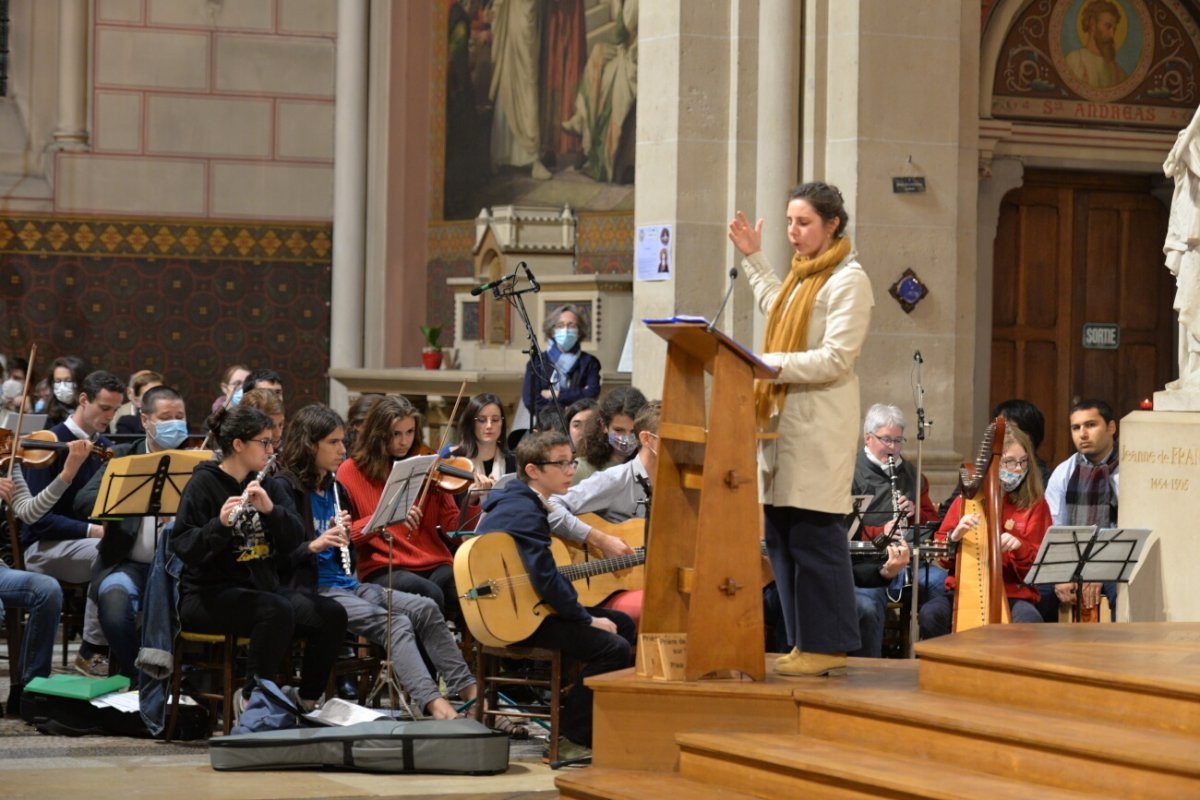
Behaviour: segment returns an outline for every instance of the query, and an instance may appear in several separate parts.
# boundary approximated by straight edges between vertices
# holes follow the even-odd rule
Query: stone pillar
[[[363,366],[363,336],[366,230],[366,203],[368,8],[366,0],[338,3],[338,27],[336,65],[334,201],[330,367],[351,368]],[[335,408],[346,408],[346,393],[339,383],[331,382],[330,404]]]
[[[89,53],[88,48],[89,0],[59,0],[59,99],[58,122],[52,138],[59,149],[80,150],[87,148],[89,141],[87,126]]]
[[[1126,528],[1149,528],[1153,533],[1134,578],[1118,599],[1118,621],[1194,621],[1200,618],[1200,584],[1195,581],[1195,566],[1200,560],[1200,538],[1195,535],[1195,520],[1200,517],[1200,412],[1135,411],[1120,421],[1120,485],[1119,526]]]
[[[792,19],[797,12],[782,0],[717,0],[701,3],[690,0],[672,0],[640,4],[637,148],[638,177],[635,199],[635,226],[669,223],[674,227],[676,272],[669,281],[638,283],[634,293],[634,383],[650,397],[660,396],[666,345],[638,322],[644,318],[687,314],[711,317],[717,310],[729,281],[728,272],[735,256],[727,238],[727,224],[735,208],[760,216],[758,195],[776,192],[773,180],[760,174],[758,123],[760,85],[784,95],[795,92],[794,72],[759,81],[762,5],[780,9],[781,19]],[[732,308],[721,321],[722,328],[753,347],[752,297],[743,275],[738,281]],[[794,114],[773,124],[769,136],[781,138],[780,151],[794,141],[792,133],[780,134]],[[774,106],[782,116],[795,101],[784,98]],[[767,58],[770,65],[788,61],[788,54],[779,53]],[[782,199],[765,213],[778,215]],[[775,152],[769,165],[788,158]]]

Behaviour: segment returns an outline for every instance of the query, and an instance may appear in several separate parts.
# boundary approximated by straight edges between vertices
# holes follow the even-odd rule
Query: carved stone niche
[[[473,298],[470,289],[513,273],[521,261],[526,263],[542,287],[540,292],[522,295],[541,348],[548,346],[541,328],[545,319],[558,305],[571,303],[586,309],[592,330],[581,346],[600,360],[603,372],[615,372],[632,315],[632,275],[576,274],[576,219],[571,207],[498,206],[482,210],[475,220],[474,275],[469,278],[448,278],[448,285],[455,297],[455,339],[460,370],[524,370],[527,360],[528,339],[519,316],[505,298],[495,299],[491,290]],[[529,288],[522,269],[516,288]]]

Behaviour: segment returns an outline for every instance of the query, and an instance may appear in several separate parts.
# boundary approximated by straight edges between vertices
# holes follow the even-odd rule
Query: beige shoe
[[[794,647],[790,652],[775,659],[774,664],[776,668],[793,660],[802,654],[800,650]]]
[[[845,674],[847,666],[847,658],[845,653],[826,654],[822,653],[800,652],[797,656],[781,664],[776,664],[775,671],[783,675],[806,676],[833,676]]]

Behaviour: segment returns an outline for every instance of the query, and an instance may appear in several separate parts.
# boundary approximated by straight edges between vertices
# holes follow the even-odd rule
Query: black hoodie
[[[198,465],[182,494],[168,548],[185,563],[179,587],[184,594],[233,586],[274,592],[280,585],[278,569],[304,537],[304,528],[283,483],[270,480],[262,482],[275,507],[264,516],[251,508],[249,515],[261,524],[261,530],[246,538],[238,535],[220,519],[220,509],[229,497],[240,496],[250,481],[239,482],[219,468],[215,461]]]
[[[497,491],[490,493],[483,505],[486,514],[475,533],[507,532],[514,540],[534,588],[543,601],[552,607],[564,620],[589,624],[592,618],[579,602],[577,590],[561,575],[550,551],[550,531],[546,507],[540,495],[523,482],[515,479]]]

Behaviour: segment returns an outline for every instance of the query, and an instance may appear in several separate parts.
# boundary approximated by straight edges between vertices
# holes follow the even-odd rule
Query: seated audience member
[[[235,364],[225,370],[220,384],[221,394],[213,402],[211,411],[215,411],[227,403],[236,405],[240,402],[245,378],[249,375],[249,369],[241,364]]]
[[[276,371],[266,368],[258,368],[250,372],[244,380],[243,385],[243,391],[248,392],[258,389],[269,390],[277,396],[280,402],[284,402],[284,391],[281,376]]]
[[[80,465],[70,485],[51,509],[38,520],[22,527],[21,538],[26,568],[71,583],[86,583],[91,580],[104,527],[89,522],[86,514],[80,515],[75,509],[75,497],[101,467],[103,461],[94,455]],[[84,377],[75,399],[76,405],[70,417],[50,429],[59,442],[86,440],[99,447],[110,448],[112,443],[104,435],[121,400],[125,386],[116,376],[104,371],[96,371]],[[104,653],[107,643],[101,627],[95,602],[89,597],[85,607],[83,641],[75,661],[76,668],[85,674],[107,676],[109,666]],[[61,454],[50,467],[28,471],[24,476],[31,494],[36,495],[46,489],[63,470],[67,459]]]
[[[377,532],[367,532],[365,528],[378,504],[394,462],[419,455],[429,455],[433,451],[423,443],[419,413],[406,397],[388,396],[379,400],[371,410],[349,459],[343,461],[337,470],[337,481],[346,488],[351,500],[351,529],[358,551],[358,575],[361,580],[388,587],[390,554],[392,568],[390,588],[431,598],[447,619],[457,620],[459,609],[453,573],[453,561],[447,537],[458,521],[459,510],[452,495],[431,488],[424,508],[410,508],[406,521],[390,525],[391,543]]]
[[[129,435],[145,435],[141,420],[141,407],[142,397],[147,390],[164,384],[164,379],[160,373],[149,370],[140,370],[132,375],[126,391],[128,402],[119,409],[110,430],[113,433]]]
[[[646,518],[657,462],[659,442],[657,434],[661,405],[657,400],[644,405],[635,420],[634,431],[639,443],[637,455],[625,463],[594,473],[564,494],[552,496],[549,518],[552,532],[565,539],[594,548],[606,556],[622,555],[633,552],[629,544],[580,520],[579,515],[594,512],[609,522],[618,523],[634,518]],[[604,606],[625,612],[637,623],[640,619],[643,590],[620,593],[605,602]]]
[[[52,394],[50,382],[48,378],[43,377],[35,384],[32,395],[33,405],[33,412],[39,414],[46,413]]]
[[[522,394],[523,403],[535,420],[545,407],[554,407],[551,385],[557,395],[558,406],[563,409],[580,399],[598,397],[601,386],[601,365],[597,358],[582,350],[582,342],[588,339],[590,328],[586,313],[578,306],[567,304],[554,309],[546,316],[543,331],[549,343],[542,362],[547,375],[536,374],[532,361],[526,365]]]
[[[359,396],[350,406],[347,416],[346,440],[345,444],[347,453],[352,452],[355,439],[361,432],[368,414],[373,407],[384,395],[370,393]]]
[[[894,405],[874,404],[868,410],[864,419],[864,445],[857,455],[852,491],[853,495],[867,495],[871,497],[863,513],[863,524],[855,539],[868,540],[891,535],[899,515],[909,525],[916,525],[916,465],[902,456],[907,421],[902,411]],[[865,585],[856,582],[855,590],[862,647],[849,655],[865,657],[880,657],[882,652],[883,628],[890,589],[873,579]],[[920,571],[920,601],[945,592],[946,571],[935,564],[924,564]],[[922,523],[937,522],[937,510],[929,496],[928,480],[922,475],[920,497]],[[889,456],[894,460],[896,489],[900,496],[898,507],[893,497],[892,482],[888,464]],[[904,579],[898,578],[899,584],[891,587],[892,598],[899,599],[903,590]]]
[[[588,422],[598,414],[599,401],[593,398],[584,398],[571,404],[565,411],[565,422],[574,448],[578,449]]]
[[[533,589],[556,613],[547,615],[535,633],[517,646],[557,648],[567,657],[584,663],[573,690],[565,697],[560,714],[559,758],[569,759],[589,754],[592,737],[592,692],[586,678],[631,666],[636,628],[628,616],[616,610],[581,607],[575,588],[560,573],[551,554],[547,504],[552,496],[568,491],[575,462],[567,436],[556,432],[546,432],[526,437],[519,445],[516,454],[519,479],[490,494],[484,502],[486,513],[478,532],[504,531],[513,537]]]
[[[346,610],[348,631],[384,647],[391,641],[391,667],[396,680],[412,698],[417,708],[435,719],[450,719],[459,715],[439,691],[438,684],[421,658],[423,650],[445,682],[449,694],[469,701],[477,696],[476,682],[435,602],[428,597],[391,590],[376,584],[359,582],[355,575],[356,552],[350,538],[350,516],[344,509],[339,517],[337,508],[350,508],[348,494],[335,502],[333,492],[345,492],[332,476],[345,457],[344,426],[338,414],[325,406],[317,404],[304,407],[291,420],[283,453],[281,480],[285,482],[302,520],[306,522],[306,538],[290,555],[288,568],[291,585],[330,597]],[[388,604],[392,609],[389,629]]]
[[[77,408],[80,389],[85,377],[84,361],[76,356],[63,356],[54,360],[51,365],[49,380],[50,392],[44,410],[37,412],[47,414],[45,428],[50,429],[66,420]]]
[[[24,396],[28,362],[23,356],[9,356],[6,365],[7,375],[0,389],[0,410],[20,411],[22,407],[27,405]],[[27,412],[33,409],[27,407]]]
[[[631,458],[637,451],[638,443],[633,431],[634,419],[647,402],[642,392],[634,387],[621,387],[612,391],[601,400],[598,414],[588,422],[578,447],[579,466],[574,479],[576,484],[594,472],[623,463]]]
[[[1119,453],[1115,415],[1109,403],[1099,400],[1083,400],[1073,406],[1069,416],[1070,429],[1076,452],[1057,466],[1051,476],[1046,492],[1046,499],[1054,525],[1096,525],[1105,528],[1117,526],[1119,491]],[[1037,586],[1041,596],[1039,608],[1045,621],[1057,623],[1060,605],[1073,605],[1078,601],[1076,585],[1070,582],[1055,585],[1045,584]],[[1110,619],[1115,620],[1117,592],[1117,584],[1113,582],[1100,583],[1090,582],[1083,585],[1083,607],[1088,610],[1099,605],[1101,593],[1109,600]]]
[[[138,626],[147,580],[156,550],[158,538],[173,517],[125,517],[105,524],[105,533],[99,545],[100,570],[93,580],[101,625],[110,646],[110,659],[116,670],[136,683],[138,672],[135,663],[140,645]],[[145,434],[143,439],[114,447],[114,456],[141,455],[179,448],[188,437],[185,402],[173,388],[158,386],[145,391],[140,398],[140,416]],[[106,470],[103,466],[80,491],[75,500],[75,513],[85,516],[94,508]]]
[[[218,447],[219,459],[198,465],[182,494],[168,547],[184,564],[179,583],[179,618],[184,630],[212,633],[230,633],[248,637],[246,680],[240,698],[247,698],[256,677],[275,679],[296,635],[306,640],[299,687],[292,698],[307,711],[313,709],[323,693],[345,633],[347,617],[343,608],[331,599],[281,585],[276,563],[299,547],[306,533],[285,486],[260,475],[274,451],[273,424],[264,413],[244,405],[217,410],[207,421]]]
[[[1037,612],[1038,590],[1022,581],[1033,563],[1050,521],[1050,512],[1043,495],[1042,483],[1036,462],[1031,459],[1032,445],[1027,435],[1015,426],[1006,426],[999,468],[999,478],[1003,494],[1003,506],[1000,512],[1002,573],[1013,623],[1042,622],[1041,615]],[[957,577],[952,575],[946,579],[947,593],[933,598],[919,607],[919,622],[922,639],[938,636],[951,632],[953,617],[953,594]],[[954,502],[935,536],[938,541],[960,541],[969,530],[977,530],[981,536],[988,532],[979,527],[983,521],[977,514],[962,515],[962,497]]]

